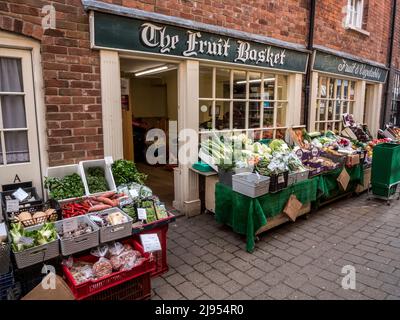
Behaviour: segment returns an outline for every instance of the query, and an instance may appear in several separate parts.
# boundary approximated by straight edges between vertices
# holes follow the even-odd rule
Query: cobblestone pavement
[[[168,260],[170,271],[162,276],[152,280],[153,292],[153,299],[343,299],[400,299],[400,202],[394,202],[390,208],[384,202],[368,201],[366,195],[362,196],[344,200],[331,204],[309,215],[308,219],[301,217],[294,223],[289,223],[264,233],[252,254],[246,252],[244,238],[236,234],[228,227],[217,224],[212,215],[205,214],[189,219],[182,217],[169,227]],[[344,290],[341,285],[343,277],[342,268],[347,265],[353,265],[356,270],[356,290]]]

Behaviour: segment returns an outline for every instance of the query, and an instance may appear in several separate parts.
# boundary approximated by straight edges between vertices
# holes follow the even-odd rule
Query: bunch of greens
[[[112,172],[115,182],[117,186],[128,183],[135,182],[140,184],[144,184],[148,176],[138,171],[134,162],[126,160],[118,160],[113,163],[112,168]]]
[[[12,240],[12,248],[14,252],[18,252],[34,247],[46,244],[53,241],[57,240],[57,232],[54,223],[45,223],[40,229],[32,231],[26,231],[23,227],[21,223],[16,224],[12,224],[11,228],[10,233]]]
[[[81,177],[77,173],[73,173],[75,174],[68,175],[63,178],[51,177],[46,177],[44,185],[47,190],[48,188],[50,197],[56,200],[60,200],[69,198],[82,197],[85,193],[84,186],[82,182]]]
[[[89,192],[93,194],[94,193],[104,192],[109,190],[109,187],[107,181],[105,177],[104,170],[102,167],[91,167],[87,169],[86,175],[86,179],[88,184]]]

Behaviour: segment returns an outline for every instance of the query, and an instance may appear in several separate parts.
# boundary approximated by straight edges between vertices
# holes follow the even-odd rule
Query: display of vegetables
[[[109,188],[107,181],[105,177],[104,169],[101,167],[90,167],[89,169],[88,167],[86,174],[86,178],[90,194],[96,193],[105,192],[110,189]]]
[[[67,203],[63,203],[61,206],[63,218],[69,218],[78,216],[86,214],[92,212],[100,211],[114,207],[119,207],[120,199],[126,196],[122,193],[118,193],[111,191],[102,194],[96,197],[91,197],[87,199],[79,201],[75,201]]]
[[[27,231],[22,225],[22,223],[18,223],[16,224],[12,224],[10,232],[11,237],[12,241],[12,248],[14,252],[18,252],[34,247],[46,244],[53,241],[57,239],[57,232],[54,223],[45,223],[40,229],[31,231]]]
[[[80,176],[76,173],[69,175],[62,178],[54,177],[46,177],[44,183],[44,187],[49,190],[49,194],[50,198],[57,200],[61,200],[71,198],[82,197],[85,193],[84,186]]]
[[[125,160],[118,160],[113,163],[112,168],[112,172],[115,182],[117,186],[124,184],[135,182],[135,183],[144,184],[147,178],[147,175],[139,172],[136,167],[135,163],[131,161]]]

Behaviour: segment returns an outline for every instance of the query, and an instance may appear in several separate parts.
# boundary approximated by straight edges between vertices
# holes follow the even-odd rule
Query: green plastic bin
[[[400,182],[400,144],[385,143],[375,146],[373,151],[372,168],[371,184],[377,188],[388,187],[393,184]]]

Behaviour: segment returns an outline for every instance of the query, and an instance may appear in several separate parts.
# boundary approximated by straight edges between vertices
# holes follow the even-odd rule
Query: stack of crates
[[[373,151],[372,170],[371,182],[373,195],[389,199],[392,196],[396,193],[397,185],[400,184],[400,145],[392,143],[383,143],[375,146]]]

